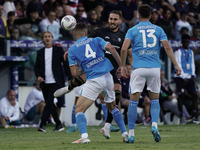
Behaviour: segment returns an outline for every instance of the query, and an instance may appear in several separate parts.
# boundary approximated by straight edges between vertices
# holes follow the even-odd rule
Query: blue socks
[[[75,103],[72,110],[72,119],[71,117],[72,121],[72,124],[76,124],[75,109],[76,107]]]
[[[105,103],[103,103],[101,104],[103,112],[105,120],[106,122],[107,119],[107,112],[108,110]]]
[[[160,107],[159,100],[157,99],[153,99],[155,100],[150,100],[151,105],[150,112],[152,120],[152,122],[154,122],[158,123],[159,116],[160,112]]]
[[[121,131],[121,133],[126,132],[127,132],[123,118],[121,112],[116,108],[112,110],[111,113],[113,117],[113,118],[119,127]]]
[[[137,110],[138,102],[140,101],[135,101],[130,99],[130,101],[128,111],[128,122],[129,130],[132,129],[136,128],[135,127],[135,123],[137,118]]]
[[[83,133],[87,133],[87,128],[86,130],[87,123],[86,118],[83,112],[78,112],[76,115],[76,122],[79,130],[82,136]]]

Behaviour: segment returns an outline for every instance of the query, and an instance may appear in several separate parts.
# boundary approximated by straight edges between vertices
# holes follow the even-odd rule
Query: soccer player
[[[83,23],[77,23],[74,32],[75,38],[76,36],[77,42],[73,46],[69,48],[68,53],[68,58],[71,72],[73,76],[80,76],[85,73],[86,77],[86,83],[82,89],[81,94],[77,102],[75,111],[76,117],[76,122],[79,130],[81,134],[81,138],[73,143],[89,143],[90,141],[87,131],[86,127],[87,123],[84,113],[92,104],[101,92],[104,96],[104,101],[105,101],[109,111],[111,112],[115,121],[118,125],[121,130],[124,142],[128,136],[121,112],[116,108],[115,100],[114,85],[113,81],[112,76],[110,72],[113,68],[113,67],[109,60],[104,57],[103,49],[109,50],[117,62],[120,67],[121,65],[121,61],[119,56],[114,47],[110,43],[106,42],[101,38],[97,37],[98,38],[89,38],[85,35],[87,35],[87,26]],[[83,70],[77,70],[76,60],[82,69]],[[110,138],[109,134],[106,138]]]
[[[90,33],[88,37],[100,37],[104,39],[106,41],[111,43],[111,45],[115,47],[119,55],[120,55],[121,48],[125,37],[125,33],[120,30],[119,27],[122,21],[122,17],[120,12],[116,10],[115,10],[111,12],[109,16],[108,21],[109,26],[104,28],[99,28]],[[116,104],[117,106],[121,98],[121,92],[122,88],[120,79],[117,77],[116,73],[119,66],[118,64],[112,55],[109,51],[105,51],[105,57],[109,59],[111,62],[114,68],[111,72],[110,72],[113,77],[114,83],[114,85],[115,95]],[[105,129],[107,133],[110,133],[110,131],[116,131],[118,130],[112,127],[114,126],[111,126],[111,121],[112,123],[113,118],[112,114],[108,111],[107,112],[107,118],[105,122],[104,128],[102,128],[100,132],[102,133],[106,132],[104,131]],[[105,107],[101,107],[105,109],[107,108]]]
[[[167,37],[162,28],[159,27],[150,23],[149,20],[151,17],[151,10],[150,6],[146,4],[142,4],[139,8],[139,24],[129,29],[126,34],[124,42],[121,51],[121,60],[122,62],[121,73],[123,76],[127,76],[127,69],[125,66],[126,58],[127,54],[127,50],[132,41],[133,45],[132,46],[132,54],[133,60],[131,77],[130,82],[130,102],[128,110],[128,116],[129,136],[125,142],[128,143],[134,143],[135,139],[134,138],[134,134],[135,122],[137,118],[137,109],[138,101],[145,84],[146,82],[151,105],[150,112],[152,119],[152,124],[151,131],[156,142],[160,142],[161,138],[157,128],[157,123],[159,118],[160,108],[159,102],[160,82],[160,65],[159,60],[160,46],[160,42],[161,42],[168,56],[171,60],[175,67],[177,76],[181,74],[181,70],[178,65],[176,61],[172,50],[167,40]]]

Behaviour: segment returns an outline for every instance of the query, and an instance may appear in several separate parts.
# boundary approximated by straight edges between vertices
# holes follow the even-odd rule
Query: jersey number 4
[[[147,30],[145,33],[145,30],[139,30],[140,33],[142,33],[143,45],[144,48],[149,47],[154,47],[156,45],[157,41],[157,39],[155,35],[154,36],[155,30],[156,29],[151,29]],[[146,32],[148,33],[147,36],[147,37],[152,38],[153,38],[153,43],[151,44],[147,44],[146,36]]]
[[[86,58],[87,58],[91,57],[96,58],[96,52],[93,51],[89,44],[86,44],[85,53]]]

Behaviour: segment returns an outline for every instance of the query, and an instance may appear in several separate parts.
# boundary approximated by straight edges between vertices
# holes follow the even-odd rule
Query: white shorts
[[[142,92],[144,88],[146,82],[147,88],[147,90],[149,90],[154,93],[159,93],[160,91],[160,85],[161,87],[160,78],[160,68],[138,68],[133,70],[132,70],[131,74],[130,83],[130,93],[133,94],[137,92]]]
[[[81,89],[83,88],[84,84],[75,88],[75,97],[79,97],[80,95]]]
[[[115,101],[115,97],[114,86],[113,78],[111,74],[109,73],[108,73],[104,75],[93,79],[87,80],[82,89],[81,90],[81,95],[85,97],[94,101],[95,101],[99,94],[102,93],[104,97],[104,101],[107,103],[111,103],[111,102]]]

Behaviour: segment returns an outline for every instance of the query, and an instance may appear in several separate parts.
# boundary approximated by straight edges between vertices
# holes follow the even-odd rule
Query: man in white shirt
[[[44,31],[50,31],[52,33],[53,37],[54,40],[58,40],[59,38],[59,33],[60,35],[59,29],[60,31],[60,26],[58,22],[54,20],[56,19],[56,13],[54,11],[50,11],[46,19],[43,19],[39,24],[42,34]]]
[[[19,104],[16,100],[16,94],[14,90],[10,89],[7,93],[5,97],[3,97],[0,101],[0,124],[5,127],[9,125],[19,125],[22,123],[18,120],[19,118]]]
[[[26,100],[25,106],[24,107],[26,119],[29,121],[32,121],[37,114],[40,115],[42,115],[45,105],[44,98],[42,92],[40,88],[40,84],[41,83],[37,82],[36,81],[34,89],[31,92],[28,96]]]

